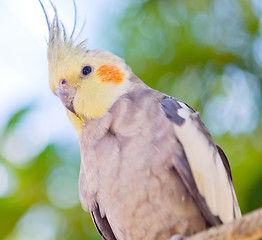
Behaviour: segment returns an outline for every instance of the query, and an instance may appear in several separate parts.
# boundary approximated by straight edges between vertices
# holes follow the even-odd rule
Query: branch
[[[259,209],[245,215],[241,218],[229,223],[208,229],[208,230],[198,233],[189,237],[185,238],[185,240],[241,240],[256,240],[260,238],[262,238],[262,208]]]

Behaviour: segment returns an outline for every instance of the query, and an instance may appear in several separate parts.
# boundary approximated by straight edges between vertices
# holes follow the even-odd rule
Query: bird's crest
[[[49,1],[54,11],[54,17],[51,23],[47,13],[47,12],[41,0],[39,0],[45,16],[48,28],[49,36],[47,43],[48,45],[48,56],[49,72],[51,75],[53,71],[58,68],[61,61],[65,61],[69,56],[71,59],[76,55],[80,55],[86,52],[86,39],[80,43],[76,43],[85,25],[85,21],[82,27],[77,36],[75,38],[74,36],[76,28],[77,16],[77,10],[75,0],[72,2],[74,3],[75,17],[73,29],[70,35],[68,35],[62,21],[59,19],[56,7],[51,0]],[[53,78],[50,78],[50,82],[51,80]],[[51,87],[51,82],[50,85]]]

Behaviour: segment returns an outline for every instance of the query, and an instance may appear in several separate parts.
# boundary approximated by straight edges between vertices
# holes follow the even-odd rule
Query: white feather
[[[234,213],[233,208],[235,204],[234,195],[235,197],[234,189],[228,178],[227,173],[219,154],[216,148],[210,144],[206,136],[199,129],[198,122],[193,120],[192,116],[193,114],[187,106],[183,103],[179,102],[182,108],[178,109],[178,115],[185,119],[185,121],[181,126],[174,124],[175,131],[179,140],[183,146],[186,155],[198,189],[201,194],[204,198],[213,215],[219,216],[224,223],[228,222],[234,219]]]

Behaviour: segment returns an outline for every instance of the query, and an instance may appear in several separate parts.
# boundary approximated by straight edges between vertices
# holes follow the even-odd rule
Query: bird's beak
[[[73,107],[73,102],[77,89],[74,87],[67,85],[65,86],[60,86],[59,88],[55,88],[55,91],[57,95],[60,99],[65,107],[73,113],[75,113],[74,106]]]

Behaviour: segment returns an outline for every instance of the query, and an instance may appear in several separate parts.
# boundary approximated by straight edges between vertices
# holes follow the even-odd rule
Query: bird
[[[234,188],[229,162],[224,152],[213,140],[209,132],[201,120],[198,112],[183,101],[151,88],[136,76],[122,58],[110,52],[102,50],[91,50],[86,47],[86,42],[78,43],[74,36],[76,21],[70,37],[66,32],[63,23],[58,17],[57,10],[50,0],[56,15],[51,23],[41,1],[39,0],[45,14],[49,31],[49,36],[47,49],[49,74],[49,86],[53,93],[60,99],[73,126],[78,134],[81,157],[81,162],[79,178],[79,194],[82,207],[85,211],[89,211],[96,227],[102,238],[108,240],[160,240],[175,239],[180,236],[189,236],[213,226],[224,224],[241,217],[241,213]]]

